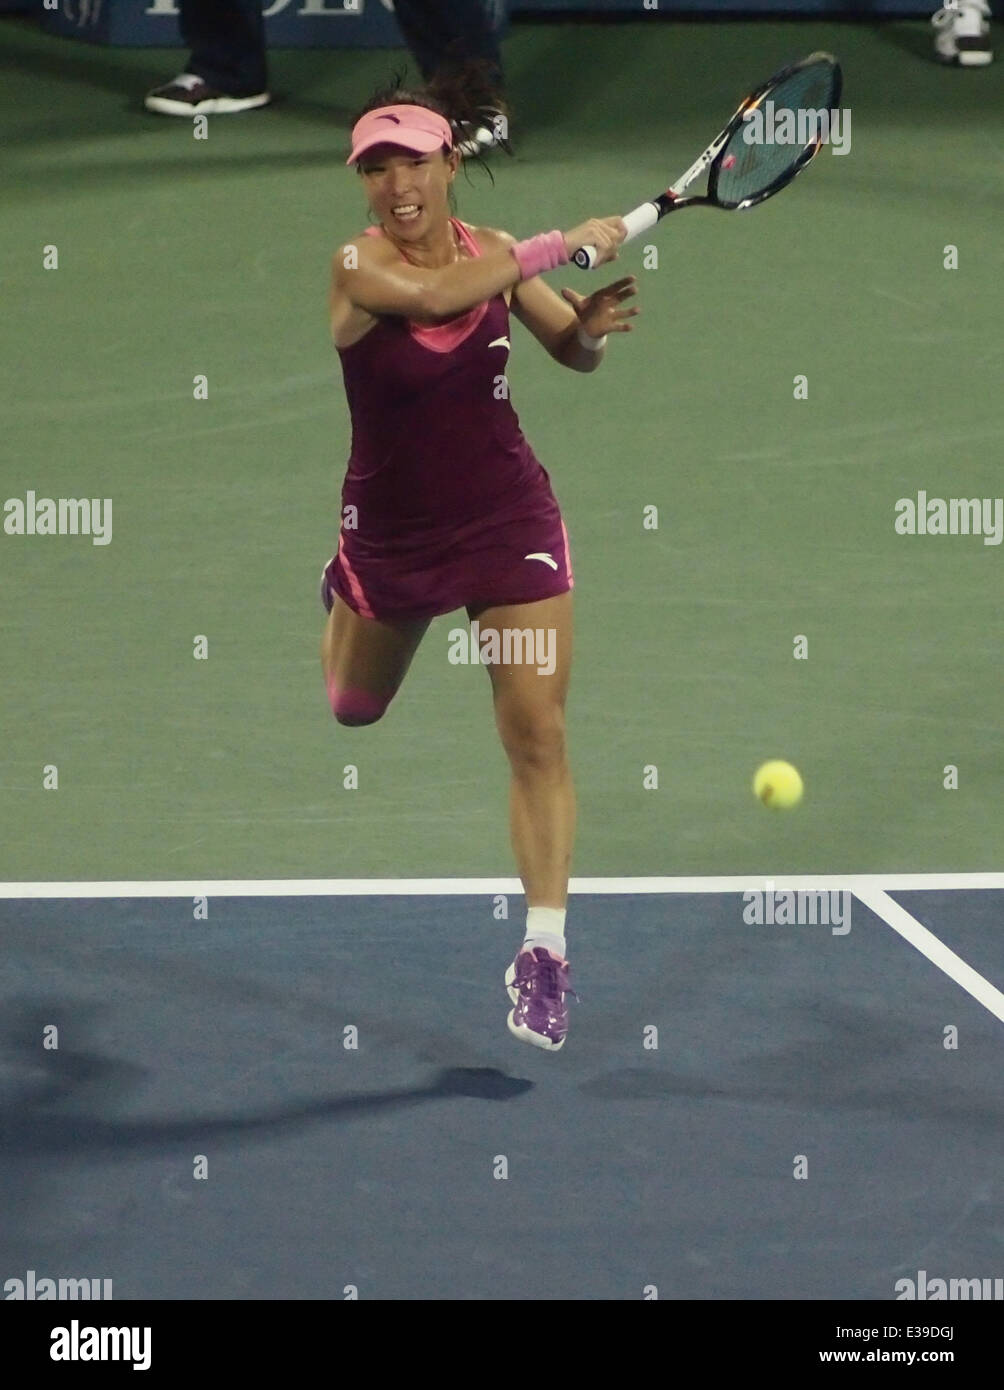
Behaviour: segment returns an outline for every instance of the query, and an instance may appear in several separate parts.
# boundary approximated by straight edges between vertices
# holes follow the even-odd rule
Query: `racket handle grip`
[[[627,228],[625,242],[631,240],[656,224],[660,216],[659,208],[655,203],[647,202],[628,213],[622,219]],[[592,269],[596,266],[599,252],[592,246],[583,246],[576,251],[572,259],[580,269]]]

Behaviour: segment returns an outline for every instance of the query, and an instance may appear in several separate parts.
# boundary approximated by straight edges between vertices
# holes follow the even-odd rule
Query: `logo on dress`
[[[503,346],[509,350],[511,346],[507,337],[499,337],[488,345],[490,348],[498,346]]]
[[[532,553],[523,557],[526,559],[539,560],[549,565],[553,570],[557,571],[558,567],[557,563],[549,553]]]

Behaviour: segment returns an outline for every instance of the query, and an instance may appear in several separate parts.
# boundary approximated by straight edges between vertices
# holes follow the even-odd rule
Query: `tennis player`
[[[419,91],[388,88],[354,121],[351,157],[376,224],[337,249],[333,259],[330,317],[333,341],[340,357],[352,426],[351,453],[344,482],[338,551],[323,571],[321,593],[329,615],[322,641],[322,664],[332,711],[341,725],[365,725],[380,719],[400,685],[431,619],[463,607],[479,624],[482,641],[495,632],[501,654],[506,629],[553,632],[554,670],[543,674],[534,659],[500,661],[488,665],[497,727],[511,766],[510,833],[528,908],[525,939],[504,979],[513,1004],[507,1024],[515,1037],[544,1049],[560,1049],[568,1027],[565,917],[575,817],[574,791],[566,753],[564,713],[572,653],[572,569],[565,527],[546,472],[523,435],[505,386],[511,310],[557,363],[579,372],[594,371],[602,361],[607,334],[630,331],[635,277],[625,277],[585,297],[567,288],[561,298],[539,278],[589,243],[609,262],[627,231],[620,217],[591,219],[568,232],[553,230],[519,241],[503,230],[468,225],[449,213],[452,187],[460,161],[451,122],[459,116],[435,81]]]

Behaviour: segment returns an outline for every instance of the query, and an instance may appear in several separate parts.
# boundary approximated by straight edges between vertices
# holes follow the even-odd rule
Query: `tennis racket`
[[[624,215],[627,242],[653,226],[667,214],[687,207],[704,206],[728,210],[742,210],[754,207],[781,190],[810,162],[821,146],[824,132],[822,117],[839,106],[842,84],[841,68],[835,58],[826,53],[817,52],[775,74],[745,98],[732,118],[699,158],[666,191]],[[764,119],[771,116],[785,124],[794,137],[784,141],[750,140],[751,122],[747,114],[762,108]],[[581,269],[593,269],[597,260],[596,247],[582,246],[572,258]],[[682,193],[705,169],[709,169],[707,194],[682,197]]]

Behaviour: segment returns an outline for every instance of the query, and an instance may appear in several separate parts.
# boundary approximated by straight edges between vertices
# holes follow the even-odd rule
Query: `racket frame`
[[[729,211],[742,211],[758,205],[784,188],[815,157],[822,145],[822,132],[807,145],[797,159],[766,188],[738,202],[724,201],[717,196],[718,177],[725,148],[746,117],[782,83],[807,67],[826,61],[832,69],[832,91],[829,109],[839,106],[842,89],[842,73],[839,62],[829,52],[817,51],[777,72],[747,95],[728,122],[696,161],[661,194],[633,210],[622,219],[628,226],[627,241],[653,226],[669,213],[690,206],[710,206]],[[592,269],[596,262],[596,247],[581,247],[572,258],[580,268]],[[681,195],[707,168],[709,172],[707,193],[685,197]]]

